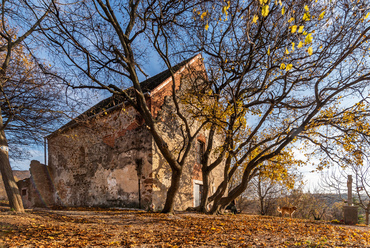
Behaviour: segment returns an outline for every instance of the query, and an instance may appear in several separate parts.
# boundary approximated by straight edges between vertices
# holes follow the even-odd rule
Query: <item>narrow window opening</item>
[[[204,142],[198,140],[197,143],[197,163],[200,164],[201,164],[202,160],[202,157],[204,153],[205,146]]]

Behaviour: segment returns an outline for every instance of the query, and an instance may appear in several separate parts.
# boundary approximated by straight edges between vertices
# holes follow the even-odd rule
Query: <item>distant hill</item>
[[[30,171],[28,170],[13,170],[13,174],[15,178],[16,181],[22,180],[30,177]],[[0,200],[6,200],[7,198],[4,185],[0,173]]]

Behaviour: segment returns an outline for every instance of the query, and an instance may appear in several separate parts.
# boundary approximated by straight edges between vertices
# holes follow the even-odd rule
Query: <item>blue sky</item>
[[[30,154],[30,158],[25,160],[20,161],[16,161],[10,160],[11,165],[13,169],[18,170],[28,170],[31,160],[37,160],[43,163],[45,162],[44,153],[44,145],[42,144],[39,146],[30,146],[28,150]],[[311,172],[316,168],[313,166],[306,166],[298,170],[303,174],[306,184],[305,189],[312,191],[317,185],[320,178],[320,172]],[[167,69],[164,64],[156,54],[152,54],[150,63],[144,65],[144,72],[150,77],[151,77]],[[110,93],[106,91],[98,91],[96,96],[95,94],[93,100],[90,107],[102,100],[110,96]],[[139,75],[140,82],[146,79],[143,75]],[[304,160],[303,155],[297,153],[297,156]],[[61,126],[56,126],[55,130],[59,128]]]
[[[39,146],[31,146],[27,149],[30,154],[30,158],[25,160],[15,160],[10,159],[10,163],[13,169],[18,170],[28,170],[31,160],[37,160],[44,164],[44,145],[42,144]],[[166,69],[163,62],[161,62],[159,57],[155,54],[151,54],[151,60],[149,64],[144,65],[144,72],[150,77],[151,77],[161,72]],[[96,96],[94,96],[93,101],[90,106],[91,108],[95,104],[104,99],[110,96],[110,93],[106,91],[98,91]],[[139,75],[140,82],[146,79],[143,75]],[[61,126],[56,126],[55,129],[56,130]],[[81,112],[86,110],[86,109]]]

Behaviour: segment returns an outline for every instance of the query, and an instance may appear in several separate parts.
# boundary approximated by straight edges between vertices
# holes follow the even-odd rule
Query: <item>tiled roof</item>
[[[149,92],[153,90],[158,86],[164,81],[168,78],[171,77],[171,74],[169,69],[166,70],[142,82],[141,81],[141,85],[143,92]],[[176,72],[192,60],[194,57],[187,59],[176,65],[172,67],[173,71]]]
[[[46,137],[48,137],[72,127],[82,120],[85,120],[103,111],[112,110],[112,108],[124,102],[125,101],[125,97],[121,95],[113,94],[112,96],[105,99],[101,101],[80,115],[49,135]],[[171,76],[170,70],[168,69],[140,83],[143,93],[150,92],[160,85],[163,82]],[[173,71],[176,72],[192,60],[195,56],[194,57],[187,59],[176,65],[172,67]],[[132,89],[132,87],[127,89],[128,90]]]

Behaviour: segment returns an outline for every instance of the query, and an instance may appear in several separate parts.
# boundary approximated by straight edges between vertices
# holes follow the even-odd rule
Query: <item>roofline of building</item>
[[[90,120],[91,119],[104,113],[109,113],[116,109],[117,108],[123,105],[128,107],[131,103],[127,100],[125,101],[120,103],[103,111],[101,111],[84,119],[84,121]],[[150,97],[160,90],[172,81],[172,76],[171,76],[164,80],[164,81],[151,91],[148,91],[144,92],[144,96],[146,96]],[[60,128],[50,134],[46,136],[43,137],[47,139],[49,138],[56,135],[71,129],[80,124],[81,123],[77,121],[69,125],[65,124],[68,126],[62,127]],[[180,73],[184,71],[187,66],[192,64],[198,59],[202,58],[201,54],[197,54],[187,63],[181,67],[174,73],[175,75]],[[73,119],[72,120],[72,121],[83,115],[84,114],[82,114],[77,117]]]
[[[114,111],[116,109],[121,106],[127,106],[131,105],[129,101],[127,100],[125,101],[120,103],[107,109],[103,111],[101,111],[93,115],[89,116],[82,121],[87,121],[98,116],[106,113],[110,113]],[[60,133],[68,130],[82,123],[77,121],[76,122],[63,128],[63,127],[44,137],[44,138],[48,138]],[[149,97],[151,96],[150,92],[145,92],[144,95]],[[76,119],[77,117],[72,120],[72,121]]]
[[[200,59],[202,57],[201,54],[197,54],[199,55],[194,56],[188,63],[183,66],[173,74],[179,74],[185,70],[186,66],[190,65],[195,62],[196,59]],[[165,80],[154,89],[151,91],[153,95],[164,87],[169,83],[172,81],[172,76],[171,76]]]

